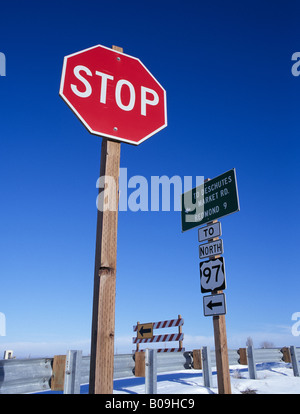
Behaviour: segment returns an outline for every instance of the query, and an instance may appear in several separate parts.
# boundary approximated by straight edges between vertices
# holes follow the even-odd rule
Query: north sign
[[[119,141],[137,145],[167,126],[166,93],[164,89],[139,59],[100,45],[98,45],[67,56],[64,60],[59,94],[85,126],[90,133]]]
[[[224,250],[223,249],[223,243],[222,239],[218,239],[218,240],[200,245],[199,246],[199,257],[200,259],[204,259],[212,256],[219,255],[223,254]]]
[[[181,210],[182,232],[186,231],[235,212],[240,211],[235,169],[232,169],[221,175],[202,184],[183,194],[181,198]]]

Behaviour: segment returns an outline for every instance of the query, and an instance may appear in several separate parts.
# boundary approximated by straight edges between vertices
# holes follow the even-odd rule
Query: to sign
[[[204,316],[211,316],[222,315],[226,314],[226,308],[225,295],[226,294],[222,293],[220,294],[205,296],[204,295],[203,299]]]
[[[94,134],[137,145],[167,126],[166,101],[166,92],[139,59],[102,46],[98,45],[67,56],[64,59],[60,90],[60,95],[90,132]]]
[[[213,259],[208,261],[204,261],[200,263],[200,274],[201,292],[203,293],[210,292],[216,290],[222,290],[226,288],[224,257],[219,257],[221,258]]]
[[[214,223],[198,229],[198,238],[199,242],[205,241],[213,238],[218,237],[222,235],[221,227],[221,223],[219,222],[215,222],[217,223]]]

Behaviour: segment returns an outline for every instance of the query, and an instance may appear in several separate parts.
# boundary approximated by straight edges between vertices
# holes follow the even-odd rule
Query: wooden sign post
[[[109,176],[114,178],[116,185],[111,188],[107,187],[108,195],[112,200],[116,200],[116,207],[113,211],[108,209],[101,212],[101,206],[98,206],[96,243],[94,281],[93,313],[92,320],[91,353],[89,393],[94,394],[112,394],[113,390],[114,343],[115,321],[116,268],[117,248],[117,232],[118,210],[117,206],[118,194],[118,185],[120,158],[120,143],[103,138],[101,154],[101,158],[100,177]],[[115,194],[111,194],[110,191],[115,191]]]
[[[225,315],[217,315],[213,317],[214,336],[215,344],[215,349],[217,372],[218,390],[219,394],[231,394],[231,387],[229,365],[228,352],[227,341],[226,326],[225,319]]]
[[[100,177],[104,186],[103,193],[96,199],[98,208],[94,282],[94,288],[91,345],[90,383],[89,387],[90,393],[113,393],[113,379],[115,311],[116,267],[118,206],[119,192],[120,142],[138,145],[167,126],[166,91],[139,59],[125,54],[122,48],[115,46],[110,49],[100,44],[64,57],[59,95],[77,116],[90,133],[103,137],[101,155]]]
[[[214,340],[215,344],[215,348],[216,362],[217,372],[218,390],[219,394],[231,394],[231,387],[229,365],[227,338],[225,318],[225,313],[220,315],[214,315],[213,318]],[[215,290],[212,294],[221,294],[224,292],[221,290]],[[210,257],[212,259],[216,259],[220,257],[220,255],[215,255]],[[208,225],[217,223],[215,222],[208,223]],[[208,239],[208,242],[212,241],[212,239]]]
[[[222,233],[220,224],[217,219],[233,212],[239,211],[239,204],[235,168],[211,180],[207,178],[203,184],[182,195],[182,232],[203,224],[207,226],[198,229],[198,241],[206,243],[199,245],[199,259],[209,259],[201,262],[200,263],[200,284],[202,293],[211,292],[211,295],[203,296],[203,304],[204,316],[213,316],[213,322],[218,386],[219,394],[231,394],[231,389],[229,365],[226,328],[225,318],[226,310],[225,295],[222,290],[226,288],[225,265],[224,258],[220,256],[223,254],[223,242],[219,237]]]
[[[113,394],[114,348],[115,322],[116,269],[117,255],[118,195],[118,191],[120,160],[120,142],[115,142],[103,137],[101,152],[100,177],[110,177],[114,180],[115,186],[109,186],[107,182],[105,189],[110,201],[115,205],[107,209],[103,207],[106,200],[102,196],[102,206],[98,204],[95,262],[94,281],[93,313],[92,318],[91,351],[89,394]],[[124,52],[122,48],[114,46],[112,48],[120,52]]]

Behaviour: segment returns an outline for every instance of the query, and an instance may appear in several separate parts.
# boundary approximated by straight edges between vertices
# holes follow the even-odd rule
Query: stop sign
[[[167,126],[166,99],[166,91],[148,70],[139,59],[105,47],[98,45],[67,56],[64,60],[59,94],[91,133],[113,139],[137,145]]]

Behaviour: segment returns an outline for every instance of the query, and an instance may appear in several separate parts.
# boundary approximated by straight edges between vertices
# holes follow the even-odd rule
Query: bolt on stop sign
[[[166,91],[142,63],[139,59],[105,47],[98,45],[64,57],[64,60],[59,94],[86,127],[90,133],[137,145],[167,126]]]

